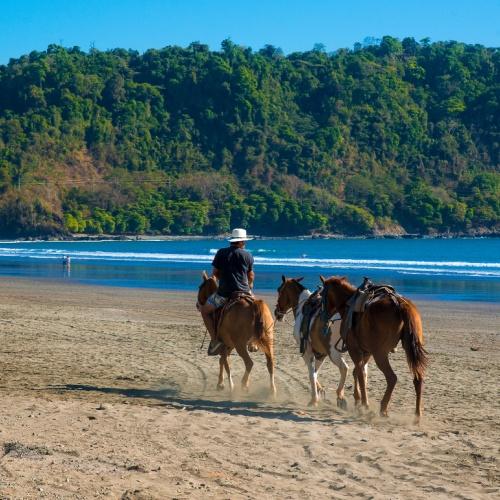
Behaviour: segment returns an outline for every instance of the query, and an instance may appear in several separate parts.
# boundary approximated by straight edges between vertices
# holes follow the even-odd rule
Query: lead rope
[[[206,329],[205,332],[202,342],[202,343],[200,347],[200,351],[203,350],[205,340],[208,333],[208,329]]]

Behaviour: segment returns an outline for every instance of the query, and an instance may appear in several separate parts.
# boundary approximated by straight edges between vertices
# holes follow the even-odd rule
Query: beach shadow
[[[62,391],[91,392],[119,395],[131,398],[153,399],[161,401],[160,406],[166,406],[191,411],[206,411],[220,414],[246,416],[297,422],[317,422],[327,424],[345,424],[353,419],[348,415],[344,415],[340,418],[334,418],[330,416],[323,418],[319,418],[312,415],[300,414],[293,410],[289,410],[282,407],[250,401],[218,401],[206,399],[180,397],[175,389],[163,389],[159,390],[110,387],[101,387],[88,385],[66,384],[67,385],[50,386],[49,389]]]

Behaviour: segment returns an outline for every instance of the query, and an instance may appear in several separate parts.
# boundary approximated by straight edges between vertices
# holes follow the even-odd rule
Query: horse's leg
[[[357,363],[355,363],[355,368],[357,371],[357,380],[359,385],[359,389],[361,394],[361,403],[364,407],[368,408],[369,406],[367,392],[367,384],[366,369],[365,369],[369,356],[361,356]]]
[[[231,373],[230,366],[229,358],[231,350],[232,349],[227,349],[224,358],[224,368],[225,368],[228,379],[229,387],[231,393],[234,389],[234,385]]]
[[[268,341],[262,340],[260,348],[264,354],[266,358],[266,363],[270,378],[270,389],[273,396],[277,395],[276,394],[276,390],[274,378],[274,357],[272,340]]]
[[[348,365],[344,359],[338,351],[332,346],[329,353],[330,360],[339,368],[340,374],[340,380],[337,389],[337,406],[343,409],[347,409],[347,402],[344,395],[344,388],[349,369]],[[356,379],[355,381],[355,389],[356,387]]]
[[[224,382],[223,378],[224,368],[225,363],[224,360],[224,354],[221,354],[219,358],[219,373],[217,386],[217,390],[223,390],[224,388]]]
[[[366,383],[366,380],[364,376],[364,366],[365,364],[363,360],[359,360],[355,365],[356,374],[356,378],[360,395],[360,401],[362,406],[367,407],[369,406],[368,403]]]
[[[361,396],[359,388],[359,384],[358,382],[356,365],[354,365],[353,374],[354,383],[353,396],[355,401],[355,405],[356,407],[360,404]]]
[[[422,401],[421,403],[424,380],[421,378],[414,377],[413,383],[415,388],[416,396],[416,416],[415,420],[417,424],[418,423],[422,414]]]
[[[271,347],[265,354],[266,358],[267,368],[269,373],[270,379],[270,388],[272,396],[275,396],[277,391],[276,390],[275,382],[274,377],[274,360],[273,351]]]
[[[388,353],[384,353],[382,354],[378,354],[373,356],[378,367],[383,373],[386,379],[387,387],[384,395],[381,402],[380,412],[381,416],[388,417],[387,409],[391,398],[392,393],[397,382],[397,377],[395,373],[392,369],[389,362]]]
[[[360,370],[360,365],[363,361],[362,353],[356,350],[349,350],[349,354],[354,364],[353,372],[354,384],[354,389],[353,394],[355,402],[355,406],[357,407],[360,405],[361,401],[360,380],[363,376],[363,369]]]
[[[311,347],[308,342],[303,357],[305,363],[308,369],[311,389],[311,399],[308,406],[317,406],[319,399],[317,383],[317,374],[315,370],[315,358]]]
[[[253,366],[253,362],[249,355],[247,348],[247,344],[246,342],[242,345],[237,344],[235,347],[239,355],[243,360],[245,365],[245,373],[242,379],[241,383],[244,390],[248,390],[249,384],[249,376]]]
[[[368,362],[371,358],[371,354],[363,354],[363,360],[362,365],[360,370],[362,377],[362,385],[360,385],[362,400],[363,405],[367,408],[369,407],[368,398]]]
[[[319,382],[318,378],[319,374],[319,371],[324,362],[326,356],[322,356],[321,358],[315,358],[315,364],[314,368],[316,373],[316,383],[318,394],[318,398],[320,394],[324,400],[325,396],[325,390],[321,385]]]

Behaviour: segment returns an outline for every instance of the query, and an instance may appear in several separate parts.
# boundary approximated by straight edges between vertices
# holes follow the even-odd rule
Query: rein
[[[278,302],[277,302],[275,310],[284,318],[290,311],[294,311],[293,312],[294,317],[296,317],[296,313],[300,306],[304,304],[307,300],[310,297],[308,297],[299,302],[298,302],[296,306],[292,306],[289,308],[284,312],[280,309],[279,310]]]
[[[201,344],[200,349],[201,350],[203,349],[206,337],[208,333],[208,329],[205,329],[205,333]]]

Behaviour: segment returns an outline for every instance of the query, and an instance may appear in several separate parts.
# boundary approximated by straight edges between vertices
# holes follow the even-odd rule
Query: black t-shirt
[[[232,293],[237,291],[250,292],[247,273],[253,270],[253,266],[254,260],[252,255],[245,250],[231,245],[230,247],[221,249],[217,252],[211,265],[220,271],[218,294],[224,297],[230,297]]]

